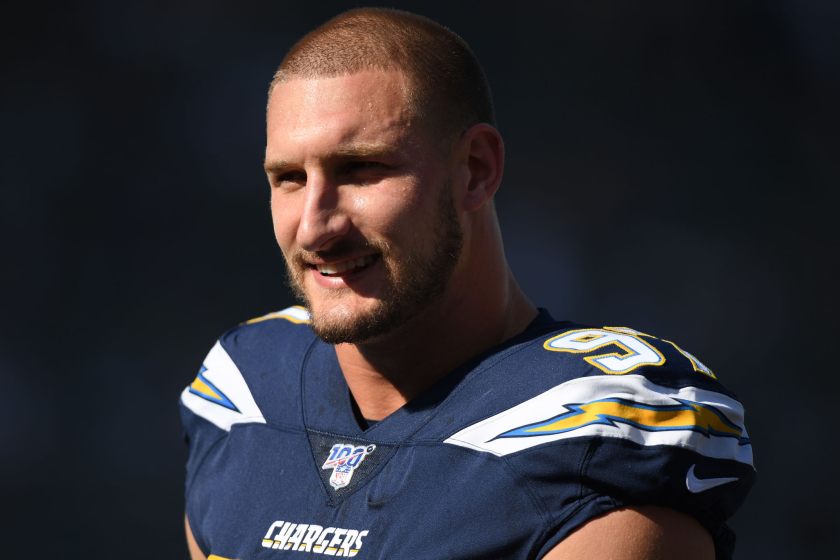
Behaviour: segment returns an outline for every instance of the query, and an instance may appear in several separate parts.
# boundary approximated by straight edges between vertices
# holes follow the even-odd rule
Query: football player
[[[302,38],[285,57],[270,86],[265,161],[276,238],[286,259],[290,283],[304,305],[254,319],[225,333],[209,353],[195,381],[182,393],[181,411],[190,448],[186,493],[186,530],[193,559],[295,558],[310,555],[439,559],[535,558],[692,559],[730,558],[735,538],[725,523],[742,502],[754,480],[751,444],[743,425],[743,407],[703,363],[675,343],[622,326],[585,326],[556,320],[527,300],[506,264],[493,198],[503,177],[504,145],[496,129],[490,90],[478,61],[457,34],[425,18],[395,10],[365,9],[344,13]]]

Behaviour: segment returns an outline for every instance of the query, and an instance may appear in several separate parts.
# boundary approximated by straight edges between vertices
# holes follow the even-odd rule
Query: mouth
[[[314,264],[310,264],[309,267],[316,270],[324,277],[342,277],[359,272],[376,262],[381,255],[375,254],[362,257],[332,263]]]

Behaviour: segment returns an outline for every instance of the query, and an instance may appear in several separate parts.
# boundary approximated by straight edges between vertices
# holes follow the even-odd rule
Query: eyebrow
[[[389,144],[360,144],[350,147],[336,150],[328,154],[324,159],[360,159],[372,157],[379,157],[392,156],[402,153],[404,151]],[[266,160],[264,164],[264,168],[267,173],[280,174],[295,165],[286,160]]]
[[[346,159],[372,157],[394,155],[403,151],[390,144],[360,144],[347,148],[338,150],[332,154],[337,158]]]
[[[264,164],[264,169],[266,173],[282,174],[282,173],[292,166],[288,161],[284,160],[266,160]]]

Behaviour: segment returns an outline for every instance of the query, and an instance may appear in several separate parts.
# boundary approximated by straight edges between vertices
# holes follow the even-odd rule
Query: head
[[[357,344],[372,341],[404,327],[443,299],[463,262],[465,236],[469,239],[468,215],[481,209],[492,214],[491,197],[501,177],[501,161],[483,181],[491,188],[469,188],[485,171],[479,163],[476,175],[475,150],[502,156],[501,140],[493,127],[493,108],[484,74],[466,44],[452,32],[424,18],[403,12],[367,9],[345,13],[304,37],[287,55],[276,74],[269,93],[266,169],[272,188],[272,211],[277,239],[287,261],[290,283],[312,314],[314,331],[327,342]]]
[[[454,32],[424,17],[398,10],[374,8],[366,8],[348,11],[327,22],[304,37],[289,51],[275,74],[269,89],[269,101],[276,85],[291,80],[342,76],[372,70],[399,72],[404,76],[408,109],[416,125],[427,126],[444,144],[474,124],[485,123],[496,126],[494,107],[489,85],[479,62],[467,44]]]

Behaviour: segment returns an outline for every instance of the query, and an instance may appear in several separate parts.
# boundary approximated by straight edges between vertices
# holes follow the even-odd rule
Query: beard
[[[451,182],[447,181],[442,186],[438,199],[439,217],[429,230],[434,231],[431,254],[424,254],[417,248],[404,255],[397,255],[386,241],[372,239],[362,242],[340,241],[328,251],[307,253],[300,249],[286,262],[289,284],[296,296],[311,313],[311,328],[320,339],[329,344],[358,344],[374,340],[406,324],[443,296],[461,253],[463,242],[463,233],[454,203]],[[352,313],[344,309],[326,311],[314,309],[304,287],[304,279],[308,269],[304,255],[328,255],[332,258],[357,254],[372,250],[378,252],[386,273],[380,296],[372,308],[362,313]],[[352,288],[345,288],[329,296],[339,301]]]

